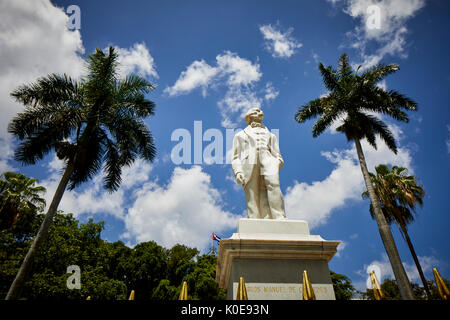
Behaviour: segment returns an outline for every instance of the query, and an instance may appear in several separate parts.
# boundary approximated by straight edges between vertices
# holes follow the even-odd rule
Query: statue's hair
[[[245,115],[244,118],[247,125],[251,124],[250,123],[250,114],[253,110],[258,109],[262,111],[259,107],[256,107],[249,109]]]

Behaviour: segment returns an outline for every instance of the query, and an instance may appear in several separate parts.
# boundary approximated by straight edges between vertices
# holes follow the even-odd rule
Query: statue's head
[[[264,115],[263,111],[259,108],[256,107],[249,110],[248,111],[245,115],[245,121],[248,126],[251,122],[262,122]]]

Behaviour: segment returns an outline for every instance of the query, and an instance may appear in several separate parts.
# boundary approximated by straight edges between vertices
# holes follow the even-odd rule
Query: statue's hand
[[[278,159],[279,163],[279,170],[281,170],[282,169],[284,165],[283,161],[279,160]]]
[[[244,185],[245,181],[244,175],[242,173],[238,173],[236,176],[236,182],[241,185]]]

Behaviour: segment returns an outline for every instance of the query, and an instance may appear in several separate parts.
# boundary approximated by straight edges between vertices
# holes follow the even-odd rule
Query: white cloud
[[[343,11],[359,22],[353,31],[346,33],[351,42],[350,46],[358,50],[363,61],[357,64],[362,64],[364,69],[379,63],[386,55],[398,55],[405,58],[407,55],[405,48],[407,44],[406,37],[408,30],[406,26],[407,21],[416,15],[419,10],[425,5],[425,0],[344,0],[339,1],[344,7]],[[370,10],[370,6],[374,6],[379,9],[380,16],[378,29],[374,24],[369,23],[374,16],[374,11]],[[367,49],[372,42],[376,45],[376,49],[372,52],[368,54]],[[336,0],[332,1],[328,0],[334,4],[339,3]]]
[[[5,138],[0,138],[0,174],[1,174],[7,171],[13,171],[16,169],[10,164],[9,160],[13,157],[13,151],[12,144],[10,140],[10,136],[6,136]]]
[[[375,271],[377,279],[380,284],[387,278],[391,279],[395,279],[393,271],[387,255],[384,251],[380,260],[375,260],[370,263],[363,266],[362,270],[357,271],[358,274],[366,277],[366,281],[362,282],[354,282],[356,290],[364,290],[368,288],[372,289],[372,285],[369,276],[371,270]],[[430,256],[418,256],[419,262],[426,277],[428,273],[432,278],[432,268],[443,266],[443,263],[439,259],[432,255]],[[410,263],[402,262],[409,279],[412,283],[417,283],[422,287],[422,283],[417,268],[414,262]]]
[[[264,99],[267,100],[272,100],[276,98],[279,94],[279,90],[278,92],[273,86],[271,82],[267,82],[269,83],[266,83]]]
[[[363,189],[363,182],[360,170],[354,159],[344,152],[335,152],[334,154],[328,153],[322,153],[328,160],[336,164],[336,166],[327,178],[321,181],[315,181],[310,184],[308,183],[294,181],[294,185],[287,188],[285,198],[286,214],[289,219],[299,219],[307,221],[311,229],[326,223],[331,214],[334,209],[344,206],[350,200],[354,200],[359,199]]]
[[[2,171],[14,169],[10,163],[13,153],[12,138],[6,131],[7,126],[11,119],[19,112],[23,110],[23,106],[13,101],[9,94],[17,87],[25,83],[30,83],[40,77],[52,73],[65,73],[76,79],[82,75],[85,69],[85,63],[81,55],[85,52],[79,30],[72,31],[67,29],[68,17],[62,8],[54,7],[49,0],[24,1],[6,0],[0,3],[0,111],[2,115],[0,119],[0,150],[0,170]],[[119,54],[118,60],[122,64],[121,74],[136,72],[146,76],[158,77],[154,67],[154,61],[143,43],[138,43],[127,49],[116,47]]]
[[[300,43],[294,38],[291,35],[293,28],[289,28],[284,34],[276,25],[275,27],[269,24],[268,25],[264,25],[259,28],[265,40],[265,45],[267,50],[271,53],[273,57],[278,58],[288,58],[292,56],[296,51],[296,49],[302,47],[302,44]]]
[[[74,190],[66,190],[59,205],[58,209],[67,213],[70,212],[77,216],[84,214],[93,214],[102,213],[112,215],[120,219],[124,219],[126,212],[125,207],[129,200],[133,200],[134,196],[132,188],[145,182],[148,181],[152,166],[151,164],[139,158],[131,167],[124,167],[122,173],[122,184],[118,191],[110,193],[103,187],[103,177],[102,173],[97,174],[91,181],[87,182],[81,187]],[[55,156],[48,166],[49,170],[49,176],[44,180],[40,182],[47,190],[45,197],[48,207],[50,204],[59,182],[61,178],[64,163]]]
[[[203,95],[206,95],[206,89],[212,85],[218,85],[223,82],[224,77],[226,79],[224,84],[236,88],[243,86],[247,87],[258,81],[262,75],[259,64],[255,64],[248,60],[240,57],[235,53],[226,50],[223,54],[216,55],[216,66],[211,66],[203,60],[195,61],[182,72],[173,86],[165,88],[165,92],[172,96],[188,93],[193,90],[200,87],[203,89]]]
[[[167,185],[161,185],[157,179],[151,180],[152,164],[139,159],[130,167],[124,168],[122,175],[122,184],[118,191],[110,193],[103,188],[102,174],[97,175],[83,186],[74,190],[66,190],[59,206],[60,210],[73,213],[77,216],[101,214],[111,215],[125,223],[125,231],[120,237],[127,240],[130,245],[144,241],[153,240],[166,247],[170,247],[177,243],[183,244],[203,250],[207,248],[210,242],[212,232],[220,233],[236,227],[238,220],[243,217],[224,210],[221,192],[212,185],[210,175],[202,171],[201,166],[194,166],[189,169],[175,168]],[[40,183],[47,188],[45,198],[49,206],[60,179],[63,162],[54,157],[48,166],[50,173],[49,177]]]
[[[250,109],[256,107],[260,107],[262,103],[262,99],[258,97],[255,92],[247,88],[235,87],[230,87],[226,93],[223,99],[218,101],[218,106],[221,112],[222,118],[222,126],[228,128],[235,128],[237,125],[237,121],[232,118],[237,112],[241,119],[245,113]]]
[[[213,87],[213,88],[226,87],[226,93],[217,103],[222,116],[222,125],[229,128],[236,127],[236,116],[241,116],[249,109],[255,107],[260,107],[264,100],[266,101],[275,99],[278,93],[271,83],[267,83],[264,92],[264,98],[259,98],[255,90],[255,86],[260,80],[262,76],[259,64],[240,57],[235,53],[226,50],[224,53],[216,56],[216,65],[210,65],[203,60],[195,61],[188,66],[186,70],[182,72],[173,86],[167,87],[164,91],[170,96],[174,96],[182,94],[186,94],[198,88],[202,88],[202,95],[206,96],[208,88]]]
[[[377,87],[382,89],[386,91],[387,91],[387,86],[386,81],[384,78],[383,80],[377,83],[376,85]]]
[[[288,218],[306,220],[309,224],[311,229],[326,224],[333,211],[346,205],[351,201],[357,200],[361,201],[361,195],[365,187],[354,143],[350,149],[329,151],[320,153],[328,160],[336,165],[331,173],[323,180],[310,183],[294,181],[293,185],[287,188],[285,197],[286,213]],[[404,147],[398,147],[398,152],[396,156],[387,146],[384,142],[377,138],[378,149],[376,150],[364,140],[361,142],[369,171],[375,172],[375,166],[379,164],[388,164],[406,167],[413,174],[412,160],[411,151]],[[390,125],[393,133],[397,141],[401,141],[402,135],[401,130],[396,126]]]
[[[213,67],[207,64],[203,59],[199,61],[195,61],[190,65],[189,65],[185,71],[183,71],[175,83],[172,87],[168,87],[163,91],[168,92],[169,96],[173,96],[188,93],[193,90],[199,87],[203,88],[203,94],[205,97],[207,87],[209,86],[213,79],[219,71],[217,67]]]
[[[158,74],[155,69],[155,63],[153,58],[150,54],[147,47],[144,43],[135,43],[131,49],[115,47],[118,53],[119,73],[120,77],[124,77],[129,74],[134,73],[138,74],[144,77],[149,77],[158,78]]]
[[[339,258],[340,256],[341,258],[341,254],[343,250],[347,247],[348,243],[344,241],[342,241],[342,243],[341,241],[337,247],[337,251],[335,255],[335,257]]]
[[[5,139],[5,143],[9,142],[6,130],[8,123],[15,114],[23,108],[12,100],[10,93],[21,84],[30,82],[41,76],[51,73],[66,73],[76,78],[81,75],[84,62],[80,56],[84,51],[79,30],[69,31],[66,26],[68,18],[62,9],[54,7],[49,1],[43,0],[29,1],[3,0],[0,6],[0,50],[1,54],[0,65],[0,111],[2,115],[0,119],[0,138]]]
[[[247,86],[252,84],[260,79],[262,75],[260,71],[260,65],[256,63],[255,64],[248,60],[240,57],[235,53],[229,52],[231,51],[226,51],[225,53],[216,57],[218,69],[220,70],[220,73],[228,76],[227,84],[231,86]]]
[[[313,52],[312,53],[312,57],[317,65],[318,63],[319,65],[319,57],[317,53]]]
[[[136,194],[136,200],[130,208],[125,218],[126,230],[125,237],[136,239],[137,242],[153,240],[166,247],[170,247],[177,243],[183,244],[201,249],[206,248],[210,242],[212,232],[220,233],[225,230],[236,227],[238,219],[242,217],[223,210],[220,191],[213,187],[210,176],[197,165],[189,169],[176,167],[168,184],[163,186],[153,182],[146,183]]]

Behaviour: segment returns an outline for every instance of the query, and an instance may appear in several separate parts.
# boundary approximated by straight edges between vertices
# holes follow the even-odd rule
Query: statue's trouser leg
[[[285,213],[283,196],[281,192],[279,174],[273,175],[264,175],[265,185],[266,183],[267,194],[270,211],[273,219],[281,219],[286,217]]]
[[[272,214],[271,216],[270,208],[267,195],[267,190],[265,186],[264,176],[262,175],[258,177],[260,180],[260,203],[259,207],[260,213],[260,217],[263,219],[272,219]]]
[[[260,180],[257,174],[259,171],[259,167],[257,164],[253,170],[252,175],[244,188],[247,208],[247,214],[248,218],[261,218],[259,214],[260,192]]]

